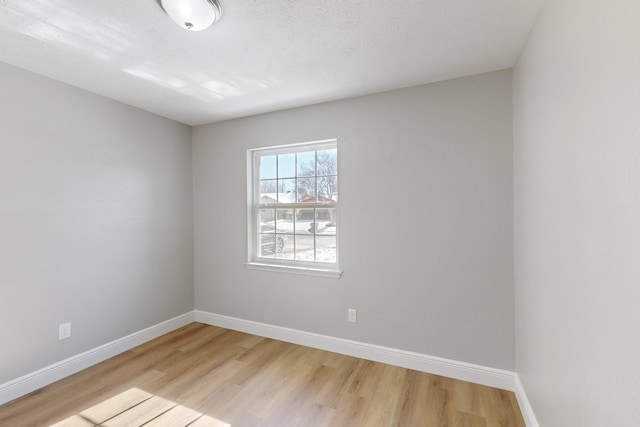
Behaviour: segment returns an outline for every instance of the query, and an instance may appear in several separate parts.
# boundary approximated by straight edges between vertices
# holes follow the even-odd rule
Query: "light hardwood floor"
[[[0,426],[106,426],[110,427],[163,426],[171,427],[314,426],[403,426],[460,426],[470,427],[525,426],[513,393],[501,390],[251,335],[198,323],[193,323],[0,407]]]

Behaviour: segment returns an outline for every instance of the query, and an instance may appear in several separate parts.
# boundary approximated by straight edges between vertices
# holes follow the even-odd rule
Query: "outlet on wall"
[[[348,322],[352,323],[356,323],[357,321],[357,310],[355,309],[348,309]]]
[[[59,327],[59,340],[63,340],[71,337],[71,324],[70,322],[68,323],[60,324]]]

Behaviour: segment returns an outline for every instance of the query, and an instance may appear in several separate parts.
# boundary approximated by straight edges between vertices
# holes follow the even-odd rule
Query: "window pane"
[[[285,235],[278,235],[276,244],[278,248],[282,248],[276,253],[276,258],[280,259],[293,260],[295,259],[295,255],[293,243],[293,237]]]
[[[333,202],[337,201],[338,188],[337,187],[337,176],[324,176],[322,177],[318,177],[318,203],[329,202]]]
[[[336,242],[336,236],[316,236],[316,262],[336,263],[337,259]]]
[[[297,177],[308,176],[315,176],[315,151],[310,151],[308,152],[302,152],[297,154]]]
[[[295,178],[296,165],[295,152],[290,154],[286,154],[278,155],[278,178]]]
[[[296,185],[296,179],[278,179],[278,203],[295,203]]]
[[[317,176],[333,175],[337,175],[337,149],[330,149],[326,150],[322,150],[317,152]]]
[[[277,201],[277,180],[264,180],[260,182],[260,199],[259,203],[263,204],[276,203]]]
[[[294,209],[276,209],[276,233],[280,233],[293,234],[294,226],[293,215]]]
[[[336,208],[317,208],[316,211],[316,233],[322,235],[336,235],[337,223],[336,212]]]
[[[297,180],[298,186],[297,195],[298,193],[298,202],[307,203],[315,203],[316,181],[315,177],[310,178],[302,178]]]
[[[314,236],[310,235],[295,235],[295,260],[314,261]]]
[[[275,222],[275,209],[260,209],[258,213],[258,221],[259,227],[258,232],[261,233],[268,233],[266,232],[275,233],[275,228],[274,224]]]
[[[258,251],[259,256],[262,257],[274,258],[276,253],[276,234],[259,234],[258,237],[259,246]]]
[[[285,234],[276,234],[276,258],[283,259],[288,259],[293,260],[295,255],[294,250],[294,236]]]
[[[295,228],[295,234],[313,234],[314,213],[314,209],[296,209]]]
[[[276,158],[275,154],[270,156],[263,156],[259,157],[260,179],[277,179],[276,172]]]
[[[293,232],[293,219],[294,209],[277,209],[276,212],[275,242],[276,258],[285,259],[294,259],[293,244],[292,236]]]

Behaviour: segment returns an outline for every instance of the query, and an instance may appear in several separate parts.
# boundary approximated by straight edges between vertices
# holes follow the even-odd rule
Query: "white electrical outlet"
[[[348,322],[352,323],[356,323],[357,321],[357,310],[355,309],[348,309]]]
[[[65,323],[59,325],[59,340],[62,340],[67,339],[71,337],[71,323]]]

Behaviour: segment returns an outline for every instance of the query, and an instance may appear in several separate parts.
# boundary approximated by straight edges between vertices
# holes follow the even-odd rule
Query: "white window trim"
[[[297,261],[257,257],[257,234],[255,230],[257,218],[254,208],[254,201],[260,197],[259,190],[255,185],[257,171],[257,165],[255,160],[259,154],[267,151],[271,154],[287,153],[307,151],[310,145],[316,150],[320,150],[324,147],[337,148],[337,139],[326,139],[328,140],[313,141],[301,143],[257,148],[247,150],[247,261],[245,265],[248,269],[278,272],[333,278],[339,278],[342,273],[340,269],[340,230],[336,236],[336,263],[328,263]],[[330,207],[335,207],[339,225],[340,223],[339,205],[316,203],[313,207],[325,206]],[[277,204],[272,207],[285,208],[290,207],[290,204]],[[340,178],[338,159],[338,183]]]

